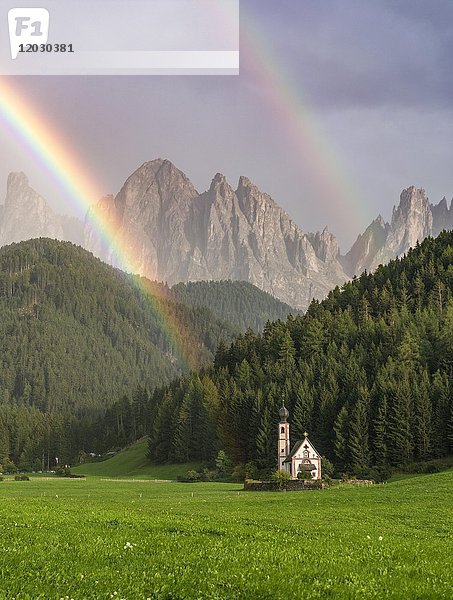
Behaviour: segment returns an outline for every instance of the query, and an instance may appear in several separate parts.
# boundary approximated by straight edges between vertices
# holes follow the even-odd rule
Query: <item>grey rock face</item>
[[[278,205],[268,195],[263,193],[246,178],[242,176],[235,191],[222,174],[216,174],[207,192],[199,194],[184,174],[168,161],[159,159],[143,165],[129,178],[117,197],[101,200],[99,209],[109,212],[111,220],[117,223],[117,239],[133,241],[133,252],[139,259],[137,264],[141,274],[173,284],[182,281],[213,280],[231,279],[248,281],[297,308],[306,308],[313,297],[323,298],[333,286],[343,283],[347,277],[336,258],[338,251],[336,240],[326,230],[318,236],[317,254],[310,240]],[[86,247],[105,259],[112,260],[108,249],[100,248],[87,218],[86,228]]]
[[[450,203],[450,207],[448,207],[447,201],[445,197],[436,205],[430,205],[431,210],[433,218],[433,230],[432,234],[436,236],[444,229],[448,230],[453,229],[453,199]]]
[[[190,248],[185,229],[194,198],[198,197],[198,193],[186,176],[168,161],[159,159],[154,161],[145,163],[128,179],[116,197],[108,196],[104,197],[97,206],[97,210],[110,225],[110,229],[114,230],[117,246],[121,248],[126,247],[129,256],[134,258],[134,267],[137,272],[154,280],[179,281],[179,273],[185,270],[180,260],[184,260]],[[85,224],[85,247],[105,260],[114,264],[117,262],[112,248],[108,248],[98,238],[92,220],[92,214],[88,213]]]
[[[329,232],[327,226],[322,231],[315,234],[309,233],[307,235],[315,251],[317,257],[324,262],[331,263],[338,259],[340,253],[338,241],[334,235]]]
[[[358,275],[365,270],[369,271],[377,254],[384,246],[390,229],[390,225],[384,221],[380,214],[368,227],[363,234],[359,235],[356,241],[345,256],[340,258],[346,273],[350,276]]]
[[[0,245],[5,245],[11,243],[39,237],[47,237],[70,241],[81,244],[83,240],[82,223],[76,219],[58,215],[54,212],[45,199],[29,186],[28,179],[24,173],[11,173],[8,178],[7,185],[7,192],[4,205],[0,209]]]
[[[428,200],[423,189],[418,189],[412,186],[401,193],[399,206],[393,210],[391,225],[389,234],[386,241],[385,247],[379,254],[385,255],[389,253],[392,257],[395,255],[400,255],[406,252],[409,248],[414,247],[417,241],[421,241],[426,237],[432,234],[432,229],[433,219]]]
[[[394,207],[390,225],[385,223],[380,216],[368,227],[364,234],[360,235],[351,250],[340,260],[349,276],[358,275],[365,269],[372,270],[405,253],[428,236],[437,235],[443,229],[451,229],[453,225],[453,207],[448,208],[445,197],[438,205],[430,205],[424,190],[412,186],[402,191],[398,207]]]
[[[63,229],[60,222],[44,199],[29,186],[28,180],[24,173],[11,173],[8,178],[7,185],[7,192],[1,216],[0,229],[0,244],[3,245],[28,239],[39,237],[63,238]]]

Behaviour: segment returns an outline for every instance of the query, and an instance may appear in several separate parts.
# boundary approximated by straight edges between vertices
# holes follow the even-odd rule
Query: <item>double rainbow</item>
[[[82,214],[89,212],[90,223],[100,243],[108,248],[113,263],[128,273],[143,273],[143,259],[133,240],[122,230],[112,211],[106,210],[108,203],[97,202],[102,194],[84,166],[70,149],[69,143],[63,139],[48,120],[44,119],[13,85],[4,78],[0,78],[0,121],[9,129],[14,139],[21,142],[64,190],[70,202],[77,206]],[[241,42],[241,52],[245,52],[248,62],[252,68],[252,74],[260,85],[270,109],[286,128],[288,137],[310,163],[311,170],[322,188],[337,201],[342,210],[349,210],[352,218],[367,217],[356,187],[325,137],[307,103],[284,72],[276,57],[254,26],[254,18],[242,11],[243,22]],[[181,322],[169,312],[167,303],[155,293],[155,289],[147,279],[134,276],[134,281],[146,295],[159,318],[163,330],[169,338],[173,352],[188,366],[193,366],[194,360],[187,349],[197,347],[187,330],[183,331]],[[147,265],[147,273],[151,271],[153,265]],[[222,19],[229,17],[222,13]]]

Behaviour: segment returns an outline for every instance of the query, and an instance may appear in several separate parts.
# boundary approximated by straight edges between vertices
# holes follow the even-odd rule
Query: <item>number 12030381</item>
[[[52,44],[48,43],[46,44],[19,44],[19,52],[22,53],[61,53],[74,53],[73,43],[65,44]]]

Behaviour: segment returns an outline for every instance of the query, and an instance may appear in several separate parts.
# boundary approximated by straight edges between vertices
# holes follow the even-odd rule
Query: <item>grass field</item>
[[[176,600],[202,598],[221,599],[380,598],[410,599],[451,598],[453,587],[452,555],[453,472],[449,471],[367,488],[338,488],[298,493],[243,493],[239,484],[200,483],[196,484],[107,481],[94,477],[83,480],[41,479],[19,482],[6,479],[0,483],[0,598],[17,599],[159,599]]]
[[[87,463],[71,469],[75,473],[83,474],[92,476],[111,477],[139,479],[168,479],[175,480],[178,475],[185,475],[189,469],[197,469],[201,466],[197,463],[192,463],[168,465],[169,464],[161,465],[150,464],[149,459],[146,458],[147,446],[147,439],[139,441],[107,460],[99,462]]]

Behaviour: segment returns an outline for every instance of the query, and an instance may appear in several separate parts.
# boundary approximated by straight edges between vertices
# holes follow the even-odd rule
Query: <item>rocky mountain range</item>
[[[10,173],[7,182],[7,191],[4,205],[0,206],[0,246],[35,238],[44,237],[70,241],[78,245],[83,245],[84,241],[83,223],[78,219],[64,215],[59,215],[54,212],[49,203],[30,187],[28,179],[24,173]]]
[[[380,216],[361,234],[348,252],[341,256],[337,238],[326,229],[317,233],[305,233],[270,196],[262,192],[246,177],[241,178],[234,190],[223,175],[216,174],[207,192],[199,193],[187,177],[168,160],[157,159],[143,164],[127,180],[116,196],[106,196],[97,202],[96,214],[102,213],[109,222],[117,242],[127,244],[131,253],[138,258],[138,271],[149,278],[174,284],[178,282],[227,279],[248,281],[296,308],[305,309],[313,298],[322,299],[330,289],[365,270],[371,270],[399,255],[429,235],[436,235],[443,229],[453,229],[453,203],[449,207],[445,198],[437,205],[430,204],[424,190],[410,187],[403,191],[389,224]],[[85,223],[55,214],[46,201],[31,188],[25,175],[14,173],[9,176],[5,204],[0,209],[0,245],[35,237],[49,237],[76,242],[107,262],[116,263],[112,249],[99,236],[90,212],[86,215]]]

